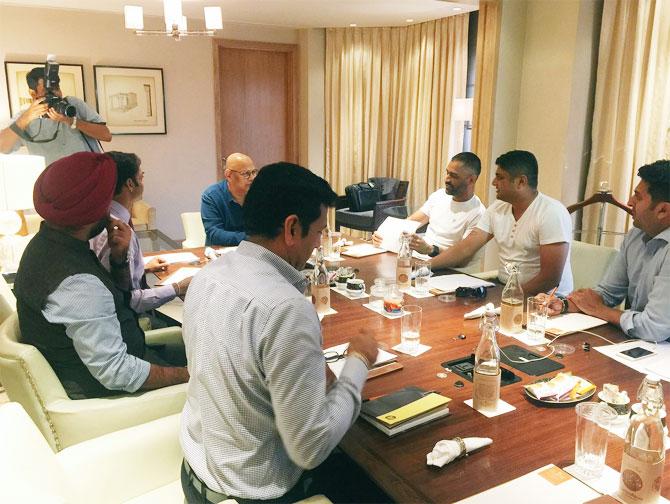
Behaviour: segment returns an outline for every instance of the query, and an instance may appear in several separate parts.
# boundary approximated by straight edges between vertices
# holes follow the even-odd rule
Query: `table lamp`
[[[14,154],[10,155],[0,155],[0,236],[0,269],[3,273],[15,271],[26,241],[17,235],[22,226],[22,220],[17,210],[33,209],[33,190],[35,182],[45,167],[45,159],[41,156],[21,155]]]

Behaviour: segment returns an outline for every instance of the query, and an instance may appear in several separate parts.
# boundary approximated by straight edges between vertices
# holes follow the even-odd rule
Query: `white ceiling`
[[[343,27],[355,23],[359,26],[399,26],[408,24],[407,20],[412,19],[416,23],[471,11],[478,9],[478,0],[445,1],[441,0],[213,0],[209,1],[197,0],[183,0],[183,13],[190,18],[203,18],[203,6],[222,6],[224,29],[226,23],[256,24],[298,28],[321,27]],[[0,4],[69,9],[74,10],[122,13],[124,4],[143,6],[145,16],[163,16],[162,0],[0,0]],[[147,21],[146,28],[152,28]]]

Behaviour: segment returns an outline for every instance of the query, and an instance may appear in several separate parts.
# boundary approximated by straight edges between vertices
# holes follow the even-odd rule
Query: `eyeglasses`
[[[244,171],[231,170],[229,170],[238,174],[247,180],[249,180],[256,177],[258,173],[258,169],[254,169],[250,170]]]
[[[334,351],[326,351],[328,352],[324,352],[324,356],[327,363],[333,363],[345,358],[346,358],[346,351],[342,353],[341,353]]]
[[[458,287],[455,291],[456,297],[470,297],[479,299],[483,298],[487,296],[487,289],[485,286],[473,287],[475,288],[467,287]]]

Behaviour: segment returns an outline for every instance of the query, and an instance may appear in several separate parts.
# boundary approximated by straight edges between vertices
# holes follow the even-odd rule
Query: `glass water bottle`
[[[316,309],[317,313],[326,314],[330,309],[330,293],[329,276],[324,259],[323,247],[319,247],[317,251],[316,261],[312,277],[312,299]]]
[[[522,332],[524,304],[524,294],[519,282],[518,273],[518,265],[509,262],[505,267],[509,277],[502,293],[501,302],[500,328],[503,333],[510,334]]]
[[[400,246],[397,258],[396,275],[396,283],[399,289],[407,289],[411,287],[411,264],[412,252],[410,248],[410,235],[406,233],[402,233],[400,236]]]
[[[486,307],[481,324],[482,333],[480,341],[476,349],[473,376],[473,407],[478,410],[495,411],[500,395],[500,382],[501,378],[500,367],[500,354],[496,339],[497,319],[494,309],[493,304],[489,303]]]

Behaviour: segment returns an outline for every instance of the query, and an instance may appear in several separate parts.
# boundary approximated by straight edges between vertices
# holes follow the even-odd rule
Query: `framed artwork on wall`
[[[28,107],[32,101],[26,80],[26,76],[30,70],[36,67],[44,67],[44,62],[15,62],[5,61],[5,69],[7,89],[10,108],[10,114],[13,118],[20,111]],[[83,65],[71,64],[59,64],[59,68],[60,88],[64,97],[73,96],[85,101],[85,90],[83,76]]]
[[[99,66],[94,67],[95,86],[98,112],[105,120],[108,127],[112,134],[120,135],[129,134],[166,134],[166,128],[163,74],[161,68],[149,68],[106,66]]]

